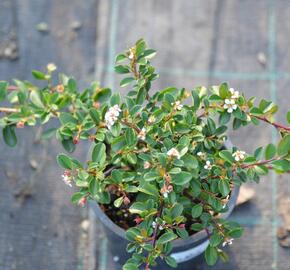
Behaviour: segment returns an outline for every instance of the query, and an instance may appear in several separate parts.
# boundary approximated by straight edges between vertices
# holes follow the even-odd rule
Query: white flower
[[[198,152],[197,155],[198,156],[203,159],[207,156],[206,155],[204,152]]]
[[[173,103],[170,104],[174,106],[174,110],[180,110],[184,107],[183,106],[180,101],[175,101],[177,102]]]
[[[143,127],[137,136],[138,138],[144,141],[146,138],[146,129]]]
[[[171,148],[167,153],[168,156],[173,157],[177,157],[175,158],[180,159],[181,156],[180,155],[179,151],[175,148]]]
[[[239,91],[236,91],[232,88],[229,89],[229,90],[231,93],[232,94],[231,98],[234,99],[238,99],[239,97]]]
[[[250,122],[251,120],[251,119],[250,115],[247,115],[247,122]]]
[[[157,219],[154,219],[156,220],[152,222],[152,227],[155,229],[158,224],[158,229],[161,230],[165,229],[164,228],[164,225],[167,223],[164,221],[162,221],[162,225],[160,225],[157,223]]]
[[[151,164],[147,161],[145,161],[144,164],[144,169],[147,169],[151,167]]]
[[[234,239],[232,237],[231,239],[227,239],[223,242],[222,246],[225,247],[227,245],[232,245]]]
[[[168,198],[168,192],[164,192],[163,195],[164,198]]]
[[[204,169],[211,170],[212,166],[212,165],[210,161],[206,161],[206,166],[205,164]]]
[[[225,102],[223,106],[224,109],[228,109],[227,110],[228,113],[232,113],[234,109],[235,111],[237,108],[237,104],[236,106],[235,101],[234,99],[225,99]]]
[[[109,130],[114,125],[117,120],[119,115],[120,115],[121,110],[119,106],[120,105],[114,105],[113,107],[109,108],[105,115],[105,121],[108,128]]]
[[[50,73],[56,70],[57,68],[57,66],[53,63],[49,63],[47,66],[48,73],[49,71]]]
[[[231,155],[235,158],[236,162],[237,161],[243,160],[245,158],[245,154],[247,154],[243,151],[237,150],[236,152]]]
[[[149,125],[150,124],[153,124],[154,123],[156,119],[155,116],[151,115],[148,120]]]
[[[66,172],[64,172],[62,176],[62,179],[65,184],[71,187],[72,187],[72,180],[71,176],[68,176],[70,175]]]

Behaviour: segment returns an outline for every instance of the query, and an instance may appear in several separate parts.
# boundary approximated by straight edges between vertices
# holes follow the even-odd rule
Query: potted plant
[[[67,152],[72,152],[82,139],[92,141],[92,148],[89,159],[85,164],[66,154],[59,154],[57,158],[58,164],[64,169],[63,180],[68,186],[75,186],[78,190],[72,197],[72,202],[84,206],[88,200],[97,202],[99,206],[94,206],[100,218],[111,231],[110,235],[126,236],[128,242],[127,251],[132,254],[122,268],[126,270],[155,267],[157,259],[165,262],[172,267],[177,267],[176,261],[183,261],[176,254],[171,256],[172,249],[178,250],[181,246],[192,247],[199,247],[199,251],[205,249],[205,259],[209,265],[215,264],[219,257],[226,261],[227,256],[221,247],[232,244],[233,239],[241,236],[242,228],[236,223],[226,219],[234,204],[238,191],[238,186],[250,179],[258,181],[260,176],[267,174],[270,169],[282,174],[290,170],[290,127],[275,122],[273,116],[279,107],[270,101],[261,100],[258,105],[254,105],[254,97],[249,99],[225,83],[210,88],[196,87],[192,91],[170,87],[151,94],[150,90],[152,81],[158,77],[149,60],[155,55],[155,51],[147,48],[145,41],[140,39],[133,47],[116,57],[115,72],[127,75],[120,83],[121,87],[130,86],[130,90],[125,97],[95,83],[83,91],[78,91],[76,80],[61,74],[57,84],[53,84],[53,76],[56,66],[49,63],[46,73],[33,70],[33,74],[36,79],[46,81],[46,86],[41,88],[29,82],[16,80],[13,86],[4,81],[0,82],[0,100],[11,106],[0,107],[1,116],[0,125],[3,130],[4,141],[10,146],[15,146],[17,142],[15,129],[40,124],[45,124],[51,119],[57,118],[60,124],[59,128],[48,128],[42,136],[48,138],[55,134]],[[247,125],[257,125],[262,121],[274,126],[282,137],[277,145],[269,144],[256,150],[250,154],[227,144],[227,125],[232,120],[234,130]],[[290,123],[290,111],[286,117]]]

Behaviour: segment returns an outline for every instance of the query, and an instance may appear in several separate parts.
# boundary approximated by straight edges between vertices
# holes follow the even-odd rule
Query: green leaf
[[[143,87],[140,89],[139,89],[136,99],[136,104],[143,104],[146,98],[147,92],[147,90]]]
[[[206,249],[205,252],[205,257],[207,264],[211,266],[215,264],[217,261],[218,257],[218,253],[216,248],[209,245]]]
[[[35,79],[40,80],[46,80],[47,78],[45,73],[35,70],[32,70],[32,75],[33,75]]]
[[[129,66],[117,65],[114,69],[116,73],[123,74],[129,73],[130,71],[128,67]]]
[[[89,111],[89,113],[92,119],[95,123],[96,124],[98,125],[100,121],[100,115],[98,111],[99,110],[94,109],[96,108],[91,108]]]
[[[229,91],[228,84],[226,83],[222,83],[219,88],[219,94],[222,99],[225,99],[228,95]]]
[[[186,229],[184,228],[176,228],[176,232],[180,238],[185,239],[189,237],[189,235]]]
[[[268,144],[265,150],[265,157],[266,161],[268,159],[270,159],[274,157],[276,153],[276,149],[275,145],[271,144]]]
[[[281,139],[281,140],[278,145],[277,151],[280,156],[282,156],[288,154],[290,151],[290,134],[289,134],[285,136]]]
[[[199,109],[200,103],[200,99],[197,91],[195,90],[191,91],[191,93],[193,98],[193,102],[194,102],[193,108],[195,111]]]
[[[122,197],[117,198],[114,202],[114,206],[117,208],[118,208],[122,205],[124,198]]]
[[[290,109],[287,113],[287,120],[290,125]],[[1,97],[0,100],[1,102]],[[1,88],[1,87],[0,86],[0,88]],[[1,92],[1,91],[0,90],[0,92]],[[1,95],[1,94],[0,93],[0,95]]]
[[[111,106],[115,105],[119,105],[121,101],[121,97],[120,93],[115,93],[111,96],[110,101]]]
[[[229,231],[231,232],[228,233],[230,237],[238,238],[242,236],[244,229],[242,227],[239,227],[235,228]]]
[[[68,81],[68,85],[67,83],[68,89],[72,92],[76,92],[77,90],[77,84],[75,80],[76,79],[70,78]]]
[[[17,138],[15,133],[15,129],[14,126],[9,125],[9,126],[4,127],[2,133],[3,131],[3,137],[5,142],[8,146],[13,147],[17,144]]]
[[[125,233],[126,239],[130,241],[135,241],[136,238],[139,234],[140,236],[140,229],[136,227],[135,227],[128,229]]]
[[[61,141],[62,145],[65,150],[70,153],[71,153],[75,150],[76,146],[73,142],[73,140],[71,139],[64,139],[62,140]]]
[[[177,267],[177,263],[175,259],[174,258],[170,256],[166,256],[165,258],[165,262],[171,267],[176,268]]]
[[[148,49],[144,51],[142,55],[142,57],[144,57],[148,59],[149,59],[153,58],[156,54],[156,50],[150,49]]]
[[[223,237],[218,233],[216,232],[212,234],[210,238],[210,245],[213,247],[215,247],[219,245],[223,239]]]
[[[171,214],[172,218],[175,218],[181,215],[183,211],[183,205],[180,203],[176,203],[171,210]]]
[[[124,54],[118,54],[116,57],[115,61],[116,63],[124,61],[126,58],[127,60],[127,56]]]
[[[57,157],[57,162],[59,165],[61,167],[65,169],[72,170],[73,168],[73,164],[71,158],[64,154],[59,154]]]
[[[69,123],[76,124],[77,124],[77,119],[75,119],[72,115],[72,114],[66,112],[62,112],[59,117],[59,119],[62,125],[65,125]]]
[[[173,232],[169,231],[170,232],[167,232],[160,236],[161,237],[157,240],[157,244],[158,244],[162,245],[172,241],[177,238],[177,234],[176,236]]]
[[[127,264],[123,265],[122,270],[138,270],[139,269],[137,265],[133,263],[125,263]]]
[[[84,196],[85,198],[85,194],[81,193],[82,192],[77,192],[76,194],[75,192],[71,198],[71,202],[74,203],[74,204],[79,202],[81,198],[82,199]]]
[[[228,181],[224,179],[220,179],[222,180],[219,180],[218,186],[219,190],[224,197],[228,195],[230,192],[230,186]]]
[[[230,163],[231,164],[235,161],[233,155],[232,157],[232,153],[230,151],[226,150],[223,150],[219,152],[219,156],[224,160]]]
[[[30,98],[32,103],[36,106],[40,108],[44,108],[44,106],[41,99],[40,95],[36,90],[32,90],[30,94]]]
[[[286,160],[278,160],[274,161],[271,163],[274,169],[279,170],[277,171],[288,172],[290,168],[290,161],[289,161],[285,159]]]
[[[127,78],[122,79],[120,83],[120,86],[123,87],[127,86],[128,85],[132,82],[135,81],[135,78],[131,77],[127,77]]]
[[[215,133],[216,129],[216,126],[214,120],[210,118],[208,118],[207,121],[207,125],[211,135]]]
[[[254,155],[257,160],[258,160],[262,158],[263,148],[264,147],[259,147],[255,150]]]
[[[147,183],[143,183],[142,185],[138,187],[138,189],[139,191],[149,195],[157,197],[158,195],[159,197],[159,193],[155,185]]]
[[[170,174],[172,178],[172,182],[177,185],[184,185],[188,183],[192,178],[192,174],[188,172],[183,172],[183,171],[177,174]]]
[[[195,223],[191,225],[191,229],[194,231],[201,231],[203,229],[203,225],[199,223]]]
[[[226,124],[230,121],[231,115],[230,113],[224,112],[220,114],[219,121],[221,125],[225,125]]]
[[[94,99],[94,100],[99,102],[102,103],[107,102],[105,101],[109,100],[110,96],[111,96],[112,92],[110,88],[104,88],[100,90],[99,90],[96,95]]]
[[[89,183],[89,191],[91,194],[91,195],[95,196],[97,194],[99,186],[97,181],[96,178],[92,178],[90,182]]]
[[[136,44],[136,54],[138,58],[142,53],[143,53],[146,48],[146,44],[144,40],[142,39],[141,39],[137,41]]]
[[[140,214],[145,211],[147,210],[146,205],[144,203],[140,202],[136,202],[132,204],[129,209],[130,213],[135,214]]]
[[[134,130],[130,128],[128,128],[127,130],[126,128],[125,134],[126,144],[127,142],[128,146],[134,145],[137,141],[137,137]]]
[[[7,94],[7,91],[8,83],[4,81],[0,81],[0,102],[4,100]]]
[[[200,204],[196,204],[198,205],[194,205],[192,208],[191,213],[193,218],[197,218],[197,217],[201,216],[203,209],[202,205]]]
[[[95,146],[92,153],[92,159],[94,162],[98,162],[101,166],[102,165],[105,163],[106,159],[106,147],[104,143],[98,142]]]

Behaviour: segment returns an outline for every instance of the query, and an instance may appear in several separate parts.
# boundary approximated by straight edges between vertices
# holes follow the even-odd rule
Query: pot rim
[[[90,201],[89,204],[90,206],[94,211],[98,219],[108,228],[115,233],[120,237],[127,241],[126,237],[125,236],[126,230],[117,225],[105,214],[96,201]],[[207,234],[204,229],[190,236],[186,239],[177,239],[173,241],[173,247],[179,247],[192,244],[200,241],[207,238]],[[226,219],[227,219],[233,210],[235,206],[239,192],[240,187],[235,185],[231,193],[228,205],[229,208],[227,212],[221,214],[219,218]],[[225,143],[225,145],[227,149],[232,148],[232,144],[228,139]]]

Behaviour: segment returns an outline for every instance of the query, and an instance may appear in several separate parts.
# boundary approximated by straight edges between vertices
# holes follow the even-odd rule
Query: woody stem
[[[12,113],[19,112],[19,109],[14,108],[0,107],[0,112],[8,113]]]
[[[279,129],[282,129],[288,132],[290,132],[290,127],[285,126],[279,123],[269,121],[266,117],[258,116],[253,116],[256,118],[260,120],[270,124]]]

